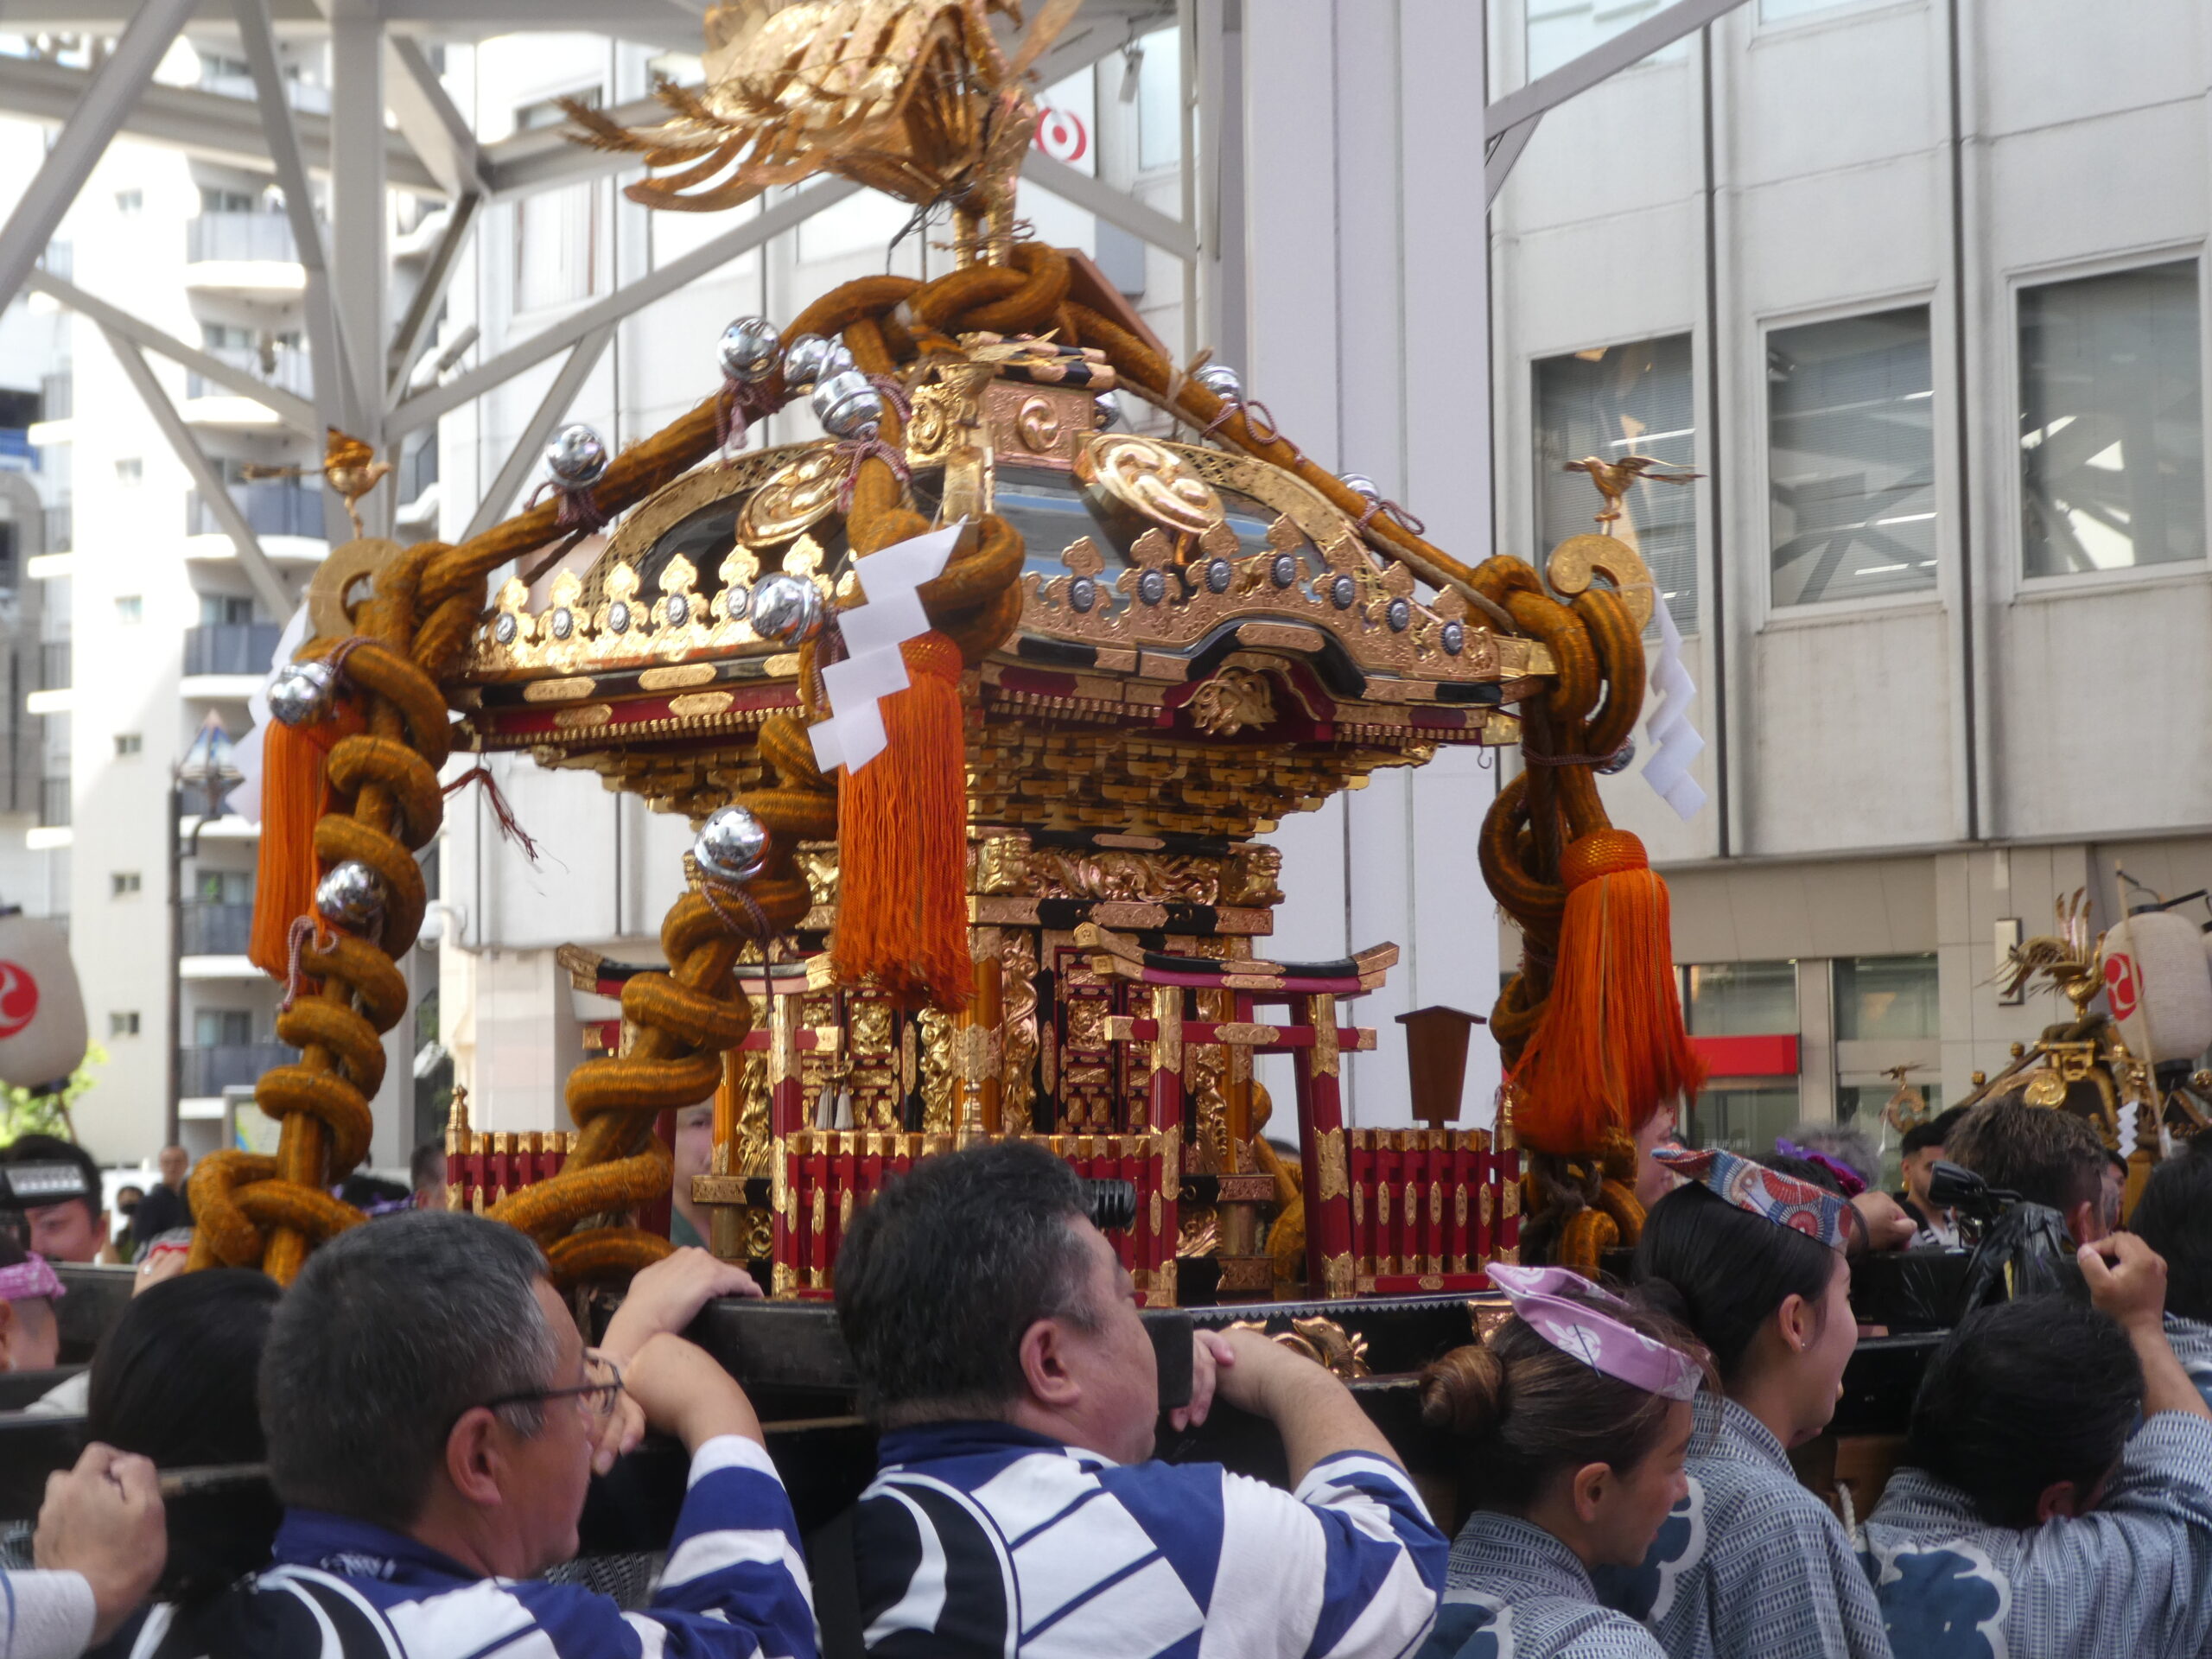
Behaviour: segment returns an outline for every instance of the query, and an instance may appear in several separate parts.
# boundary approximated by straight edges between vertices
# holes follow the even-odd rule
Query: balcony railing
[[[41,782],[40,827],[66,827],[71,824],[71,778],[65,776],[43,778]]]
[[[72,504],[65,502],[44,509],[45,550],[49,553],[68,552],[73,550],[73,515]]]
[[[187,222],[188,263],[223,262],[297,262],[297,254],[289,217],[283,213],[226,211],[200,213]]]
[[[242,957],[247,951],[253,911],[252,904],[188,900],[182,907],[182,954],[188,957],[204,956]]]
[[[286,100],[294,110],[327,115],[330,99],[328,87],[305,82],[295,77],[286,77],[284,83]],[[198,83],[199,89],[226,97],[251,101],[257,99],[257,87],[251,76],[203,73]]]
[[[325,535],[321,489],[278,479],[228,485],[230,498],[238,504],[256,536],[285,535],[319,538]],[[226,534],[221,520],[196,491],[188,494],[188,534]]]
[[[69,639],[42,641],[40,647],[40,690],[61,690],[73,687],[73,642]]]
[[[251,1086],[269,1069],[297,1061],[300,1053],[284,1044],[272,1043],[184,1046],[180,1051],[182,1094],[188,1098],[220,1096],[226,1088]]]
[[[186,632],[183,672],[187,676],[263,674],[268,670],[283,628],[276,623],[248,623],[245,624],[204,624]]]
[[[313,397],[313,377],[309,354],[296,347],[281,346],[266,359],[259,350],[251,347],[220,347],[211,349],[207,354],[242,370],[276,389],[308,397]],[[187,372],[187,396],[190,398],[239,395],[232,387],[218,383],[196,372]]]
[[[440,448],[434,430],[414,448],[404,454],[398,467],[396,499],[402,505],[416,500],[429,486],[438,481],[440,474]]]
[[[73,372],[67,370],[41,376],[41,418],[48,421],[55,421],[71,417],[73,412]]]
[[[0,468],[15,472],[36,472],[40,467],[40,451],[29,443],[28,429],[0,426]]]

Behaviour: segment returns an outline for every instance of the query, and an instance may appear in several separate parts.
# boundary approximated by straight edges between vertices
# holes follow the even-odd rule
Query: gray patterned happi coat
[[[1647,1623],[1670,1659],[1891,1659],[1875,1596],[1842,1526],[1821,1499],[1799,1483],[1777,1439],[1747,1410],[1720,1395],[1700,1391],[1694,1402],[1697,1433],[1688,1463],[1691,1491],[1669,1516],[1643,1565],[1637,1569],[1599,1568],[1592,1576],[1602,1601]]]
[[[1865,1528],[1867,1562],[1894,1648],[1900,1659],[2070,1659],[2107,1655],[2113,1659],[2195,1659],[2212,1630],[2212,1423],[2192,1414],[2168,1412],[2153,1416],[2131,1440],[2095,1512],[2023,1529],[1993,1527],[1979,1517],[1966,1493],[1916,1468],[1899,1469]]]
[[[1418,1659],[1663,1659],[1663,1650],[1647,1630],[1635,1621],[1599,1605],[1587,1572],[1575,1553],[1548,1532],[1519,1518],[1479,1510],[1468,1518],[1451,1551],[1446,1588],[1434,1630]]]

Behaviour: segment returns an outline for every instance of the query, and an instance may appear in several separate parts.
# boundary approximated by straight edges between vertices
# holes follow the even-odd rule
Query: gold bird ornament
[[[248,480],[321,476],[342,498],[357,538],[365,534],[357,502],[374,489],[392,470],[390,463],[376,460],[371,445],[334,427],[327,428],[325,457],[321,467],[250,464],[240,468],[241,476]]]
[[[1593,455],[1564,464],[1563,471],[1581,471],[1588,474],[1606,502],[1606,509],[1596,516],[1596,523],[1609,526],[1623,517],[1623,501],[1629,490],[1640,480],[1684,486],[1703,476],[1694,472],[1667,473],[1650,470],[1670,465],[1652,456],[1630,454],[1611,463]]]
[[[650,207],[709,213],[738,205],[769,189],[827,171],[918,206],[946,201],[980,221],[1010,222],[1014,180],[1039,113],[1020,86],[1035,60],[1067,24],[1081,0],[1048,0],[1010,53],[1002,48],[989,22],[995,14],[1022,28],[1017,0],[740,0],[708,10],[703,85],[692,89],[663,82],[655,93],[672,118],[658,126],[630,130],[574,99],[563,102],[585,144],[641,156],[658,175],[627,188],[626,194]]]

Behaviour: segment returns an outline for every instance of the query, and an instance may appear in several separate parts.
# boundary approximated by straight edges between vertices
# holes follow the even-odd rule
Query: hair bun
[[[1686,1333],[1694,1330],[1688,1299],[1683,1291],[1671,1281],[1662,1277],[1649,1276],[1638,1281],[1628,1293],[1628,1300],[1662,1318],[1681,1326]]]
[[[1426,1425],[1467,1437],[1487,1433],[1503,1419],[1508,1408],[1509,1392],[1505,1366],[1499,1357],[1483,1344],[1470,1344],[1453,1349],[1432,1363],[1422,1374],[1421,1387],[1421,1418]]]

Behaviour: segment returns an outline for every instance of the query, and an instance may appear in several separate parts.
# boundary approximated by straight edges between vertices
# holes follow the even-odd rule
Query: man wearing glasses
[[[226,1630],[198,1618],[201,1644],[223,1655],[442,1659],[481,1655],[814,1656],[816,1641],[810,1588],[792,1512],[746,1395],[714,1359],[676,1335],[712,1296],[758,1293],[743,1274],[694,1249],[640,1273],[597,1352],[586,1351],[537,1246],[513,1229],[466,1215],[417,1211],[347,1231],[318,1250],[277,1307],[263,1357],[259,1390],[273,1485],[288,1507],[270,1569],[230,1596]],[[572,1557],[589,1478],[636,1444],[647,1425],[679,1437],[691,1455],[689,1488],[652,1601],[636,1613],[578,1586],[525,1580]]]

